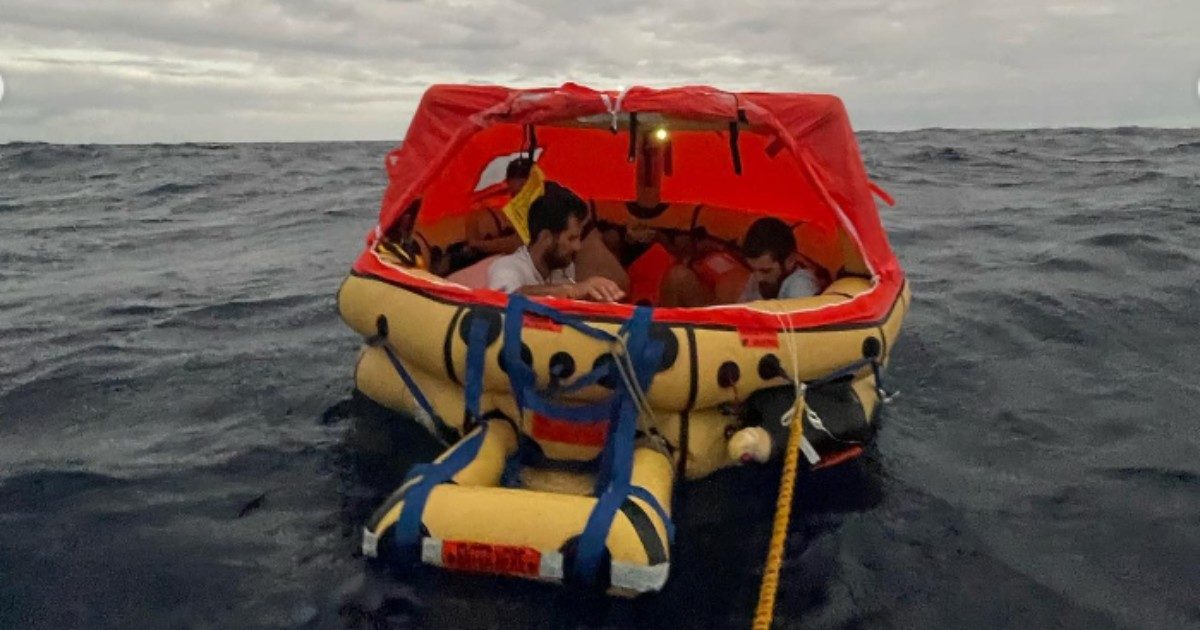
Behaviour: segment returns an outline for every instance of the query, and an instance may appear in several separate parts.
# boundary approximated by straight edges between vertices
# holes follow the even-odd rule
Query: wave
[[[1160,487],[1171,488],[1193,488],[1200,484],[1200,472],[1171,468],[1149,467],[1122,467],[1105,469],[1101,471],[1107,477],[1120,480],[1139,481],[1149,482]]]
[[[110,149],[101,145],[70,145],[31,143],[16,146],[17,150],[11,153],[5,150],[14,147],[14,145],[0,146],[0,166],[6,169],[14,169],[77,168],[79,162],[92,160],[105,154]]]
[[[146,197],[160,197],[180,194],[194,191],[203,187],[203,184],[198,182],[189,183],[179,182],[170,182],[158,185],[139,193],[139,196]]]
[[[1195,141],[1185,142],[1166,147],[1159,148],[1152,151],[1153,155],[1170,156],[1190,156],[1200,154],[1200,140]]]
[[[73,496],[83,493],[110,489],[124,485],[126,481],[116,477],[92,472],[73,470],[43,470],[14,476],[0,481],[0,504],[7,510],[16,511],[31,510],[44,511],[46,502],[67,503]]]
[[[1083,245],[1109,248],[1124,249],[1134,245],[1145,244],[1159,246],[1165,241],[1160,237],[1152,234],[1125,232],[1112,232],[1084,238],[1078,242]]]
[[[918,164],[922,164],[946,162],[953,163],[968,161],[968,157],[962,150],[952,147],[928,147],[915,152],[909,153],[904,156],[905,160]]]

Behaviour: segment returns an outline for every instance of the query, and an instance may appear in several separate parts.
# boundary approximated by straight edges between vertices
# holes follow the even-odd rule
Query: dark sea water
[[[537,584],[423,571],[402,580],[375,571],[356,554],[360,524],[413,462],[431,457],[438,447],[417,430],[351,395],[358,338],[337,319],[334,295],[377,215],[387,143],[118,146],[0,145],[0,628],[513,627],[747,627],[756,596],[779,472],[745,468],[689,485],[679,494],[675,574],[665,593],[631,602],[598,600]],[[777,628],[1200,628],[1200,183],[1200,130],[1082,130],[863,133],[868,169],[900,202],[882,216],[912,282],[914,303],[889,374],[902,395],[886,411],[877,443],[861,461],[803,479],[783,573]]]

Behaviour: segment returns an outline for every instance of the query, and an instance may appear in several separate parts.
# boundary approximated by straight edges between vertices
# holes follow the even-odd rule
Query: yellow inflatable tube
[[[886,319],[874,324],[781,332],[772,336],[767,348],[748,343],[736,329],[655,324],[655,334],[673,348],[672,361],[657,373],[648,394],[650,405],[657,410],[679,412],[708,408],[738,400],[750,392],[783,382],[763,371],[763,363],[776,360],[791,373],[790,353],[802,357],[796,377],[804,381],[818,379],[861,358],[864,345],[871,338],[880,346],[886,362],[907,308],[910,293],[906,285]],[[471,318],[489,318],[498,332],[502,316],[497,309],[439,302],[410,289],[370,278],[349,276],[339,292],[339,309],[344,320],[366,338],[377,334],[382,320],[394,328],[387,336],[409,367],[440,378],[445,385],[461,383],[465,373],[467,348],[465,331]],[[578,373],[586,372],[613,348],[567,327],[526,326],[521,333],[541,388],[549,384],[551,363],[560,352],[568,354]],[[748,305],[775,312],[800,306],[818,307],[848,300],[870,288],[870,280],[850,276],[836,281],[821,295],[796,300],[759,302]],[[502,394],[509,392],[509,379],[501,369],[487,369],[484,374],[485,391]],[[498,366],[502,342],[494,336],[486,351],[487,366]],[[597,400],[608,393],[599,388],[589,388],[574,394],[578,400]],[[589,325],[614,334],[620,323],[590,320]],[[722,368],[736,379],[722,378]]]
[[[735,462],[728,457],[727,439],[742,426],[731,410],[761,389],[785,386],[788,381],[762,368],[773,362],[804,380],[815,379],[862,358],[865,346],[876,344],[882,362],[887,363],[911,296],[906,285],[884,321],[854,326],[777,333],[775,348],[746,345],[736,330],[672,325],[658,327],[659,338],[674,340],[673,362],[655,375],[647,397],[655,414],[650,427],[664,439],[683,477],[696,479]],[[465,407],[463,382],[466,370],[466,322],[474,317],[491,318],[497,328],[503,317],[497,310],[445,303],[377,279],[354,276],[347,278],[338,297],[342,317],[372,343],[361,353],[355,376],[357,388],[371,399],[391,409],[409,413],[449,444],[462,437]],[[585,372],[614,349],[572,329],[534,326],[525,326],[521,336],[541,388],[548,385],[553,363],[568,355],[578,374]],[[486,348],[481,413],[499,412],[513,421],[524,434],[534,433],[530,417],[517,411],[500,358],[503,342],[496,336]],[[850,384],[868,422],[874,418],[879,401],[874,372],[864,366]],[[802,299],[817,305],[847,300],[871,287],[868,279],[843,277],[821,295]],[[583,461],[595,458],[599,447],[538,441],[548,458]],[[401,362],[430,403],[434,418],[421,407],[390,361],[385,346]],[[597,400],[611,391],[594,385],[567,397],[576,402]],[[589,322],[599,328],[615,333],[617,323]],[[760,304],[777,308],[795,306],[777,302]]]
[[[447,483],[436,486],[429,495],[420,518],[423,528],[420,553],[423,563],[459,570],[510,575],[549,581],[563,581],[568,575],[572,541],[581,534],[597,501],[594,497],[499,487],[507,460],[516,452],[517,436],[509,421],[490,420],[477,456]],[[650,505],[638,498],[629,497],[618,510],[607,535],[606,547],[610,556],[609,591],[620,596],[662,589],[669,572],[669,549],[667,525]],[[671,460],[653,448],[637,448],[632,463],[632,484],[647,489],[668,512],[674,479]],[[364,530],[363,554],[375,558],[387,553],[388,533],[401,516],[407,491],[422,479],[419,475],[400,487],[368,522]],[[461,441],[436,460],[443,461],[462,445]]]

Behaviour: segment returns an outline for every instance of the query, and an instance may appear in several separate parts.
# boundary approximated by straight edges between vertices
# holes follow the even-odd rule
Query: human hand
[[[615,282],[602,276],[594,276],[573,285],[574,292],[573,299],[582,299],[603,302],[617,302],[626,295]]]

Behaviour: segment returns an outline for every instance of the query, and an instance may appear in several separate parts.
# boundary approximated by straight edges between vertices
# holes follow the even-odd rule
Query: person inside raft
[[[611,279],[598,275],[576,282],[574,261],[582,246],[582,228],[588,217],[588,207],[584,201],[568,189],[554,182],[546,182],[544,193],[530,205],[527,222],[530,239],[529,244],[495,260],[488,270],[487,288],[511,293],[516,292],[533,296],[550,296],[604,302],[614,302],[624,298],[624,291]]]
[[[819,293],[819,284],[813,271],[802,265],[794,235],[790,226],[779,218],[767,217],[755,221],[750,227],[743,242],[742,253],[751,270],[751,274],[740,297],[739,302],[749,302],[766,299],[789,299],[811,296]]]
[[[724,243],[710,236],[704,227],[698,226],[686,232],[664,232],[659,241],[674,260],[662,275],[661,285],[656,302],[659,307],[698,307],[735,302],[742,292],[749,274],[736,252],[730,251]]]
[[[578,275],[587,278],[594,276],[601,276],[613,281],[627,297],[631,289],[631,279],[628,273],[622,266],[618,257],[608,246],[600,221],[593,209],[589,207],[589,214],[582,228],[581,246],[575,260],[575,267]]]
[[[523,244],[521,237],[504,212],[484,207],[470,216],[466,226],[466,244],[479,260],[492,255],[513,253]],[[505,184],[510,197],[515,197],[524,187],[529,178],[534,164],[533,160],[527,157],[520,157],[509,162],[506,169]]]

